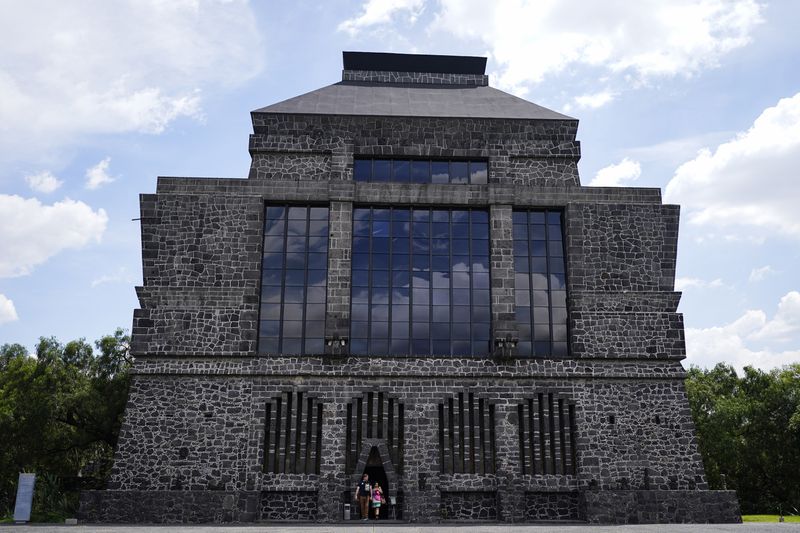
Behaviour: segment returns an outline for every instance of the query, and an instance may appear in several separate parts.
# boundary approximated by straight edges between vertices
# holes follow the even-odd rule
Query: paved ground
[[[545,533],[549,532],[568,533],[689,533],[704,532],[727,533],[770,533],[783,532],[800,533],[800,524],[776,523],[709,525],[641,525],[619,526],[560,525],[522,525],[518,526],[496,525],[461,525],[443,524],[419,525],[405,524],[376,526],[372,524],[355,523],[351,525],[322,525],[310,524],[306,525],[234,526],[182,526],[178,525],[162,526],[95,526],[91,525],[69,526],[34,525],[24,526],[0,525],[0,533],[20,532],[53,533],[162,533],[177,531],[183,533],[193,532],[206,533],[351,533]]]

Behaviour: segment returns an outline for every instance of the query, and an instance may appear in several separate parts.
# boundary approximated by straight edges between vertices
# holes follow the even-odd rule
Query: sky
[[[121,327],[129,329],[137,302],[134,287],[142,284],[138,194],[154,193],[157,176],[246,177],[249,167],[250,111],[340,81],[342,50],[487,56],[490,85],[579,119],[580,172],[583,185],[659,187],[666,203],[682,205],[677,280],[686,329],[687,365],[710,367],[719,362],[768,369],[800,360],[800,181],[800,40],[793,25],[800,17],[800,3],[794,1],[718,0],[580,0],[404,0],[253,2],[234,0],[0,1],[0,245],[0,344],[18,342],[32,349],[40,335],[92,341]]]

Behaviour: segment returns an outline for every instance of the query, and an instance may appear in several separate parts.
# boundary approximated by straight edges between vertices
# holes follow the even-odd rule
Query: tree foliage
[[[697,429],[700,449],[711,488],[723,488],[723,474],[728,488],[737,490],[743,513],[799,512],[800,506],[800,363],[766,372],[746,366],[740,378],[731,366],[721,363],[709,370],[690,368],[686,384],[690,405]]]
[[[10,513],[14,499],[18,475],[21,471],[38,473],[34,511],[45,511],[37,508],[37,500],[43,505],[52,507],[52,501],[62,501],[63,513],[76,503],[74,497],[68,501],[56,495],[60,489],[76,488],[82,479],[101,478],[108,475],[128,392],[130,363],[129,338],[122,328],[96,342],[94,348],[82,338],[62,345],[55,337],[40,338],[33,356],[20,344],[5,344],[0,347],[0,434],[2,438],[0,449],[0,516]],[[48,507],[47,512],[56,511]]]

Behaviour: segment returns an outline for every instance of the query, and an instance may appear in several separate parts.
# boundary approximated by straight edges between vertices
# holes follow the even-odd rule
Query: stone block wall
[[[80,510],[86,520],[138,522],[217,522],[267,520],[336,521],[360,474],[349,463],[352,448],[360,450],[358,470],[372,447],[402,458],[402,465],[381,456],[403,519],[425,522],[440,520],[586,520],[592,522],[703,521],[703,505],[714,520],[735,521],[738,513],[732,493],[708,492],[682,382],[683,328],[674,282],[679,208],[662,205],[658,189],[581,187],[576,165],[580,156],[576,120],[527,120],[270,114],[255,111],[249,147],[252,158],[249,179],[159,178],[156,195],[141,195],[144,286],[137,288],[141,308],[134,312],[132,351],[136,358],[133,381],[108,491],[86,492]],[[325,337],[349,338],[352,222],[353,206],[374,205],[472,207],[490,213],[493,336],[516,336],[515,323],[512,217],[515,208],[564,209],[570,352],[564,359],[388,357],[349,357],[346,348],[304,357],[257,353],[264,204],[272,202],[330,206]],[[317,400],[323,411],[319,473],[281,473],[265,470],[266,405],[281,395],[299,393]],[[440,462],[439,406],[449,398],[474,391],[494,405],[494,467],[490,473],[446,473]],[[532,473],[522,470],[519,407],[537,394],[551,394],[574,405],[576,470]],[[353,158],[468,158],[489,160],[487,185],[366,183],[352,182]],[[354,399],[376,391],[400,400],[404,405],[403,440],[393,448],[373,437],[346,449],[347,429]],[[484,84],[482,76],[347,71],[349,82]],[[561,450],[561,428],[540,446]],[[288,433],[298,423],[290,418],[281,422]]]

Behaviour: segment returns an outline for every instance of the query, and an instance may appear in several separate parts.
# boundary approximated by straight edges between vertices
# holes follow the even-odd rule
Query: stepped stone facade
[[[365,471],[380,479],[389,498],[381,515],[406,521],[475,520],[514,522],[553,520],[616,523],[740,521],[735,493],[708,490],[684,387],[684,329],[674,285],[679,207],[662,203],[659,189],[582,187],[578,174],[578,121],[488,87],[484,58],[346,53],[343,82],[252,112],[251,165],[248,179],[159,178],[156,194],[141,194],[143,284],[133,322],[134,376],[108,489],[83,493],[80,513],[86,521],[120,522],[343,521],[356,482]],[[430,169],[446,163],[450,179],[432,171],[417,181],[401,173],[415,165]],[[300,269],[290,271],[292,234],[304,243]],[[378,262],[387,256],[392,261],[385,290]],[[449,270],[435,271],[436,258],[443,258]],[[275,292],[269,292],[272,272],[279,273]],[[302,284],[291,286],[292,272],[300,273]],[[465,182],[456,176],[467,167],[472,174]],[[289,237],[272,235],[286,225]],[[300,304],[286,303],[299,290]],[[385,243],[390,254],[375,255]]]

